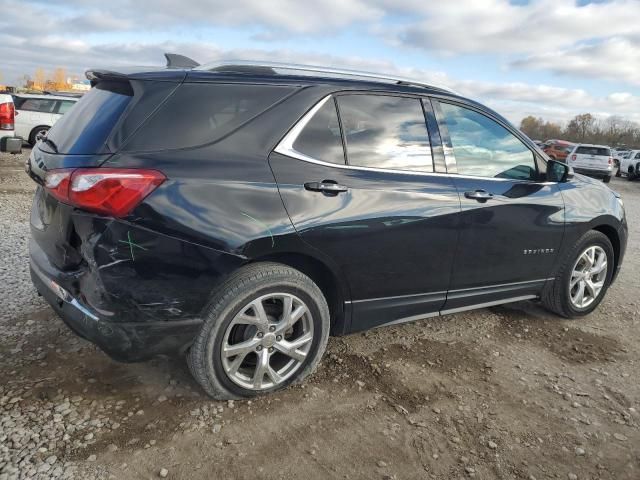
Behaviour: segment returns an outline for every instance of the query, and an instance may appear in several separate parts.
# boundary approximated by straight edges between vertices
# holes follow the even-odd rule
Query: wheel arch
[[[612,245],[614,252],[614,275],[617,270],[618,265],[620,257],[621,241],[617,230],[613,226],[606,224],[602,224],[591,228],[594,230],[604,234],[608,238]]]
[[[292,252],[285,253],[281,252],[250,259],[250,264],[265,261],[269,261],[284,264],[300,271],[309,277],[316,283],[323,293],[326,299],[330,310],[331,324],[331,335],[339,335],[344,334],[347,330],[350,313],[346,308],[346,302],[350,298],[347,287],[336,272],[324,262],[317,258],[308,254]]]
[[[38,129],[45,128],[50,129],[51,127],[50,125],[46,125],[42,124],[43,125],[38,125],[32,128],[29,134],[29,139],[28,137],[29,142],[31,142],[35,143],[35,133],[36,135]]]

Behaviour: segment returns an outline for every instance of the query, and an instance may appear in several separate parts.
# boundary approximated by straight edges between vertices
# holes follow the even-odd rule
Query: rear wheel
[[[611,179],[611,176],[606,176],[608,177],[604,177],[603,180],[604,183],[610,183]]]
[[[235,274],[218,290],[207,311],[205,322],[189,353],[189,366],[195,378],[207,394],[217,399],[247,398],[281,389],[310,375],[316,368],[327,344],[330,323],[328,306],[321,291],[311,279],[297,270],[284,265],[264,262],[247,266]]]
[[[31,131],[29,138],[29,142],[31,146],[34,146],[40,139],[46,135],[50,127],[46,126],[38,126]]]
[[[614,253],[612,245],[607,236],[600,232],[592,230],[584,235],[564,260],[560,271],[553,282],[544,291],[542,297],[543,304],[549,309],[565,318],[573,318],[586,315],[593,311],[603,299],[612,277],[614,265]]]

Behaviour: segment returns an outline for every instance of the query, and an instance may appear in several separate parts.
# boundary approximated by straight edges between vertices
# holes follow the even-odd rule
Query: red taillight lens
[[[14,104],[10,102],[5,103],[0,103],[0,130],[13,130],[15,121],[15,111]]]
[[[611,157],[609,157],[608,162],[609,165],[612,165],[613,163],[613,158]]]
[[[130,169],[95,168],[85,169],[81,168],[73,170],[69,169],[53,170],[48,172],[45,181],[45,186],[51,194],[64,203],[68,203],[81,209],[110,216],[119,217],[125,216],[167,178],[162,173],[154,170]]]
[[[572,162],[573,161],[576,161],[577,157],[576,153],[575,155],[574,153],[571,157]]]

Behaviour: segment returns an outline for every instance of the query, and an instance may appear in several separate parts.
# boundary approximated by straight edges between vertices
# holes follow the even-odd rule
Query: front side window
[[[344,154],[339,123],[335,103],[333,98],[328,98],[305,126],[296,139],[293,145],[293,149],[298,152],[311,158],[331,163],[344,164]]]
[[[377,95],[343,95],[338,98],[338,104],[345,140],[348,164],[355,166],[433,172],[433,162],[428,132],[421,103],[419,99]]]
[[[537,172],[533,152],[527,148],[523,142],[505,128],[493,120],[475,111],[463,107],[441,102],[440,107],[444,118],[439,120],[444,121],[449,133],[459,174],[495,178],[504,178],[524,180],[532,180],[536,178]]]

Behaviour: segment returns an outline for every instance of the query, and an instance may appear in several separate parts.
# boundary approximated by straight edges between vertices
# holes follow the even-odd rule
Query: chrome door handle
[[[328,193],[332,193],[334,194],[346,192],[348,191],[348,187],[340,185],[336,183],[325,181],[321,182],[309,182],[304,184],[305,189],[311,191]]]
[[[464,194],[466,198],[476,200],[480,202],[485,202],[490,199],[493,198],[493,194],[484,190],[476,190],[474,191],[468,191]]]

